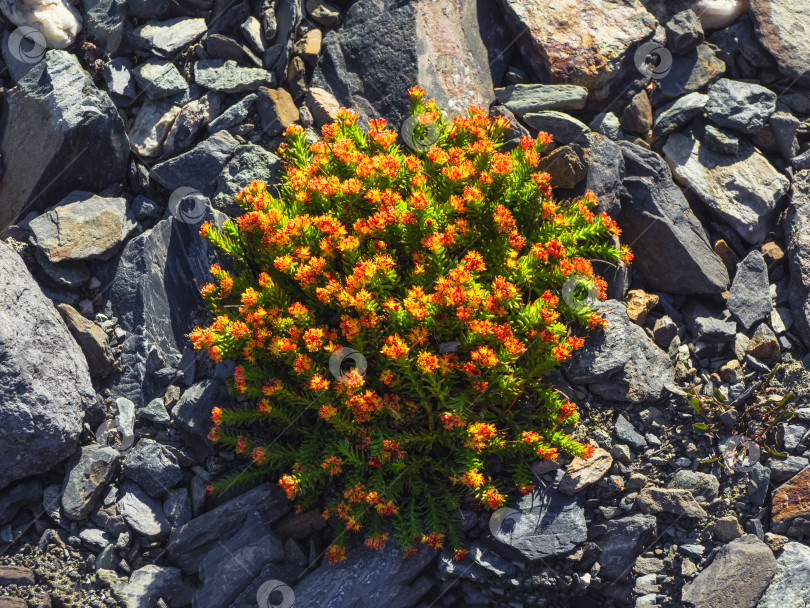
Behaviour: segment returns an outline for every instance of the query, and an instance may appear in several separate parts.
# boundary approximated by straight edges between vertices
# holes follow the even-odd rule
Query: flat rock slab
[[[810,467],[807,467],[794,476],[787,482],[775,490],[772,497],[772,532],[792,537],[810,534]]]
[[[515,33],[527,30],[526,42],[519,41],[523,46],[523,54],[537,76],[545,68],[553,83],[578,85],[592,89],[600,88],[617,75],[624,61],[633,61],[629,50],[653,33],[658,23],[639,0],[630,0],[620,3],[598,0],[585,3],[574,0],[500,0]]]
[[[236,61],[220,59],[203,59],[194,63],[194,75],[196,83],[207,89],[227,93],[254,92],[261,86],[272,86],[274,82],[273,73],[260,68],[252,68],[239,66]]]
[[[661,157],[654,152],[628,142],[619,141],[626,162],[622,193],[622,209],[618,221],[626,242],[632,242],[635,257],[633,267],[651,288],[672,294],[719,294],[730,286],[728,272],[722,260],[713,250],[700,223],[691,210],[681,190],[673,183],[670,169]]]
[[[75,191],[43,214],[32,220],[29,224],[35,246],[52,262],[88,260],[106,260],[111,258],[120,248],[124,240],[132,231],[136,225],[128,213],[127,204],[124,198],[105,198],[89,192]]]
[[[810,46],[807,41],[810,36],[810,7],[807,3],[788,0],[750,0],[750,12],[758,39],[773,56],[781,73],[795,80],[795,84],[802,86],[810,86],[810,75],[807,70],[810,63]]]
[[[97,502],[101,494],[116,473],[121,459],[121,454],[113,448],[91,444],[83,447],[73,458],[68,466],[68,473],[65,480],[61,502],[64,513],[68,519],[80,521],[86,519]]]
[[[647,543],[654,538],[657,527],[655,516],[638,514],[604,522],[601,526],[592,526],[591,534],[602,551],[599,558],[601,576],[611,580],[628,573],[638,554]]]
[[[515,517],[505,519],[494,533],[494,548],[509,559],[534,561],[552,556],[566,553],[574,549],[585,540],[587,532],[581,496],[569,497],[558,492],[549,486],[543,490],[535,490],[522,498],[515,506]]]
[[[611,299],[597,304],[594,308],[609,322],[604,329],[589,336],[583,347],[576,351],[566,366],[566,372],[574,383],[587,384],[594,393],[613,401],[631,401],[635,403],[658,400],[664,389],[664,385],[674,381],[674,369],[668,356],[649,338],[641,327],[629,320],[624,304]]]
[[[362,546],[348,551],[346,560],[334,565],[324,563],[294,587],[295,606],[317,606],[321,608],[343,608],[347,606],[374,606],[396,608],[413,608],[429,592],[434,583],[420,575],[436,557],[438,552],[424,546],[420,547],[416,554],[406,560],[402,559],[402,555],[393,542],[388,542],[379,552]]]
[[[586,88],[574,85],[517,84],[494,90],[498,100],[517,116],[522,116],[527,113],[549,110],[580,110],[584,108],[588,93]]]
[[[696,579],[684,587],[682,597],[684,601],[692,604],[697,608],[727,608],[731,606],[755,606],[777,571],[776,560],[767,545],[751,534],[747,534],[723,547],[709,566],[698,575]]]
[[[95,394],[84,355],[69,332],[56,309],[31,276],[20,256],[5,244],[0,244],[0,336],[0,419],[0,491],[15,480],[45,472],[72,455],[77,447],[85,413],[95,406]]]
[[[810,349],[810,169],[795,173],[790,201],[784,222],[789,268],[791,280],[790,285],[791,292],[790,305],[796,331],[808,349]]]
[[[664,156],[669,164],[675,177],[684,185],[692,189],[710,211],[722,221],[726,222],[748,243],[759,244],[766,238],[771,229],[777,204],[787,192],[790,185],[789,181],[773,167],[763,155],[744,139],[740,140],[738,153],[733,156],[718,153],[711,150],[692,137],[681,134],[672,134],[663,148]]]
[[[588,459],[576,458],[570,463],[566,470],[565,475],[561,480],[558,486],[558,491],[564,494],[571,495],[599,481],[609,470],[613,462],[612,456],[605,450],[601,448],[596,448],[592,457]]]
[[[123,516],[127,523],[134,531],[150,540],[158,540],[167,537],[171,527],[164,515],[161,502],[152,498],[139,486],[127,480],[120,486],[118,500],[116,504],[119,514]]]
[[[171,191],[184,187],[196,189],[205,196],[211,196],[214,191],[218,176],[223,168],[232,156],[239,143],[228,131],[219,131],[201,142],[189,151],[157,164],[153,166],[150,172],[150,177]]]
[[[161,57],[168,58],[188,45],[207,30],[205,19],[199,18],[187,18],[179,17],[160,22],[149,22],[135,29],[132,35],[132,43]]]
[[[168,599],[172,605],[183,606],[189,604],[188,598],[194,589],[182,580],[181,571],[177,568],[158,566],[150,564],[136,570],[132,574],[128,582],[121,590],[122,595],[127,598],[129,608],[151,608],[159,598]]]
[[[705,108],[706,113],[709,119],[720,127],[726,127],[744,134],[752,135],[761,132],[767,123],[769,118],[776,110],[777,97],[775,93],[760,85],[722,78],[710,87],[708,91],[709,100]]]
[[[703,519],[707,517],[706,513],[695,500],[690,491],[685,489],[670,489],[645,487],[641,491],[636,501],[637,505],[642,512],[650,514],[667,513],[699,519]]]
[[[770,293],[767,266],[761,253],[757,250],[753,250],[738,264],[736,273],[730,289],[727,305],[732,314],[747,331],[770,314],[773,308]]]

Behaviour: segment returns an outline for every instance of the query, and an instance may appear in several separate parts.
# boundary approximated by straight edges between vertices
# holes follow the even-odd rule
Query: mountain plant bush
[[[191,332],[192,342],[215,361],[232,360],[237,363],[230,386],[238,402],[212,410],[211,440],[246,457],[243,468],[209,486],[210,493],[268,478],[279,481],[299,512],[316,506],[342,523],[326,555],[332,563],[344,559],[348,532],[364,532],[366,545],[380,549],[392,536],[408,556],[421,544],[452,549],[457,559],[466,554],[456,520],[458,509],[473,500],[492,510],[502,507],[510,495],[532,491],[530,464],[537,459],[555,459],[561,451],[588,458],[595,448],[577,441],[570,434],[578,418],[577,408],[542,379],[583,344],[583,333],[605,324],[589,305],[563,301],[562,290],[573,279],[605,298],[606,281],[594,274],[592,261],[630,261],[630,251],[609,241],[620,230],[608,216],[595,210],[594,194],[555,203],[548,174],[536,169],[551,136],[523,137],[507,152],[501,145],[510,123],[473,106],[467,116],[450,120],[418,86],[409,91],[416,141],[413,151],[401,146],[383,119],[371,120],[368,131],[359,127],[357,114],[342,108],[336,122],[322,127],[322,139],[310,144],[301,126],[291,125],[279,150],[287,168],[279,190],[271,194],[264,182],[255,181],[235,197],[245,212],[219,229],[206,222],[200,233],[227,256],[230,271],[216,264],[210,269],[215,281],[200,288],[214,321]]]

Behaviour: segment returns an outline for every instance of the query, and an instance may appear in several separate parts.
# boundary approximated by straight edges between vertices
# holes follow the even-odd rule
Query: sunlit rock
[[[44,35],[47,48],[63,49],[71,45],[82,28],[82,19],[80,13],[66,0],[0,0],[0,10],[8,20],[18,27],[28,26],[38,30]]]

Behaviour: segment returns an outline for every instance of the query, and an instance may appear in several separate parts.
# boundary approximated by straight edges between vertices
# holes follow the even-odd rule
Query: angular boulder
[[[111,184],[124,182],[126,176],[129,147],[124,124],[109,96],[96,88],[89,74],[83,69],[74,55],[62,50],[50,50],[7,94],[0,120],[0,149],[4,170],[0,184],[0,228],[5,228],[28,210],[44,210],[75,190],[99,192]]]
[[[795,173],[789,205],[784,222],[790,278],[790,303],[796,331],[808,349],[810,349],[810,169]]]
[[[85,413],[94,407],[95,396],[85,358],[51,301],[42,292],[17,253],[4,244],[0,244],[0,336],[0,452],[0,491],[15,480],[46,472],[75,452]]]
[[[810,33],[810,7],[807,3],[788,0],[750,0],[750,12],[758,39],[775,59],[780,72],[800,86],[810,86],[810,74],[807,69],[810,64],[810,45],[807,38]]]

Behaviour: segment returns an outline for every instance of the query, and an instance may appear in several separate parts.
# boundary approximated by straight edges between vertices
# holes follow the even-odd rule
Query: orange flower
[[[326,556],[328,560],[331,565],[344,561],[346,558],[346,551],[345,547],[337,545],[332,545],[326,549]]]
[[[298,480],[292,476],[288,475],[284,475],[279,479],[279,483],[286,493],[288,499],[292,499],[295,495],[298,489]]]

